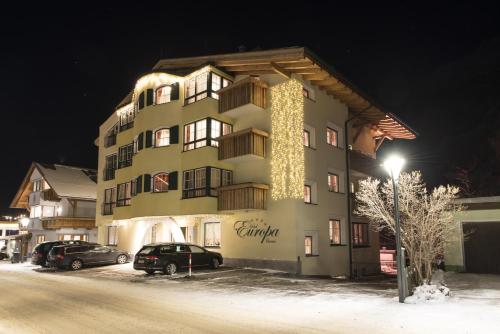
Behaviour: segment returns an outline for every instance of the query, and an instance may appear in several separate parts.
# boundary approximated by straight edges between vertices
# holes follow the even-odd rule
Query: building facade
[[[45,241],[64,240],[84,240],[92,242],[97,242],[97,230],[95,226],[96,196],[96,170],[55,164],[45,164],[34,162],[30,167],[16,195],[11,204],[11,208],[21,208],[29,211],[29,224],[24,230],[31,234],[28,244],[29,251],[37,244]]]
[[[350,200],[356,179],[370,175],[365,160],[373,164],[377,149],[385,139],[414,139],[414,133],[394,116],[381,110],[308,50],[292,48],[211,56],[160,60],[151,71],[138,79],[131,92],[100,127],[97,142],[99,153],[96,221],[99,233],[99,242],[135,252],[144,244],[162,241],[187,241],[220,251],[228,264],[273,268],[296,273],[347,276],[352,272],[358,275],[379,272],[378,234],[370,231],[366,221],[349,215],[352,207]],[[356,152],[356,158],[352,158],[346,152]],[[354,163],[348,169],[347,157]]]

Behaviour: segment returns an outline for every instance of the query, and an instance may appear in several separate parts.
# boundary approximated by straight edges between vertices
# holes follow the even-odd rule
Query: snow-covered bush
[[[413,292],[413,295],[406,298],[404,303],[416,304],[428,302],[441,302],[446,300],[450,295],[450,289],[443,285],[433,285],[423,284],[423,285],[416,287]]]

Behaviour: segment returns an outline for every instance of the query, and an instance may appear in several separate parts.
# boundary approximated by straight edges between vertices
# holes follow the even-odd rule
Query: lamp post
[[[400,173],[405,162],[404,158],[394,155],[384,161],[383,165],[391,178],[393,187],[394,201],[396,239],[397,271],[397,275],[399,298],[399,303],[404,303],[406,295],[406,277],[403,276],[404,272],[405,260],[403,254],[401,242],[401,233],[399,212],[398,199],[398,181]]]

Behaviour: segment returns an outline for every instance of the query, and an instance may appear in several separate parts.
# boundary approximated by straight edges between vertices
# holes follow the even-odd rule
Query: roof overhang
[[[378,126],[385,136],[391,139],[414,139],[418,135],[415,131],[393,114],[383,109],[364,93],[311,51],[303,47],[287,48],[263,51],[257,51],[223,54],[208,56],[167,59],[159,60],[154,67],[154,70],[161,70],[165,71],[182,68],[195,68],[207,64],[211,64],[232,75],[250,75],[279,74],[290,78],[292,74],[300,75],[317,87],[347,105],[352,112],[362,114],[358,115]]]

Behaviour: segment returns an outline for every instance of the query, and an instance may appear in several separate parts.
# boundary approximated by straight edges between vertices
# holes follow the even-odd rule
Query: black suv
[[[69,241],[48,241],[38,244],[34,247],[32,252],[31,263],[35,265],[40,265],[46,268],[47,264],[47,257],[51,249],[56,246],[65,245],[70,245],[74,244],[77,245],[88,244],[88,242],[79,240],[73,240]]]
[[[130,256],[127,252],[93,243],[94,244],[78,245],[65,245],[53,247],[49,253],[48,258],[48,264],[52,267],[56,267],[64,269],[80,270],[84,265],[119,264],[123,264],[129,261]]]
[[[134,269],[146,271],[148,274],[152,274],[156,271],[161,271],[165,274],[171,275],[175,273],[179,270],[188,268],[190,255],[192,262],[192,268],[209,267],[216,269],[223,263],[223,259],[220,253],[210,251],[202,247],[195,245],[183,243],[159,243],[157,244],[151,244],[143,246],[140,251],[136,254],[134,261]]]

